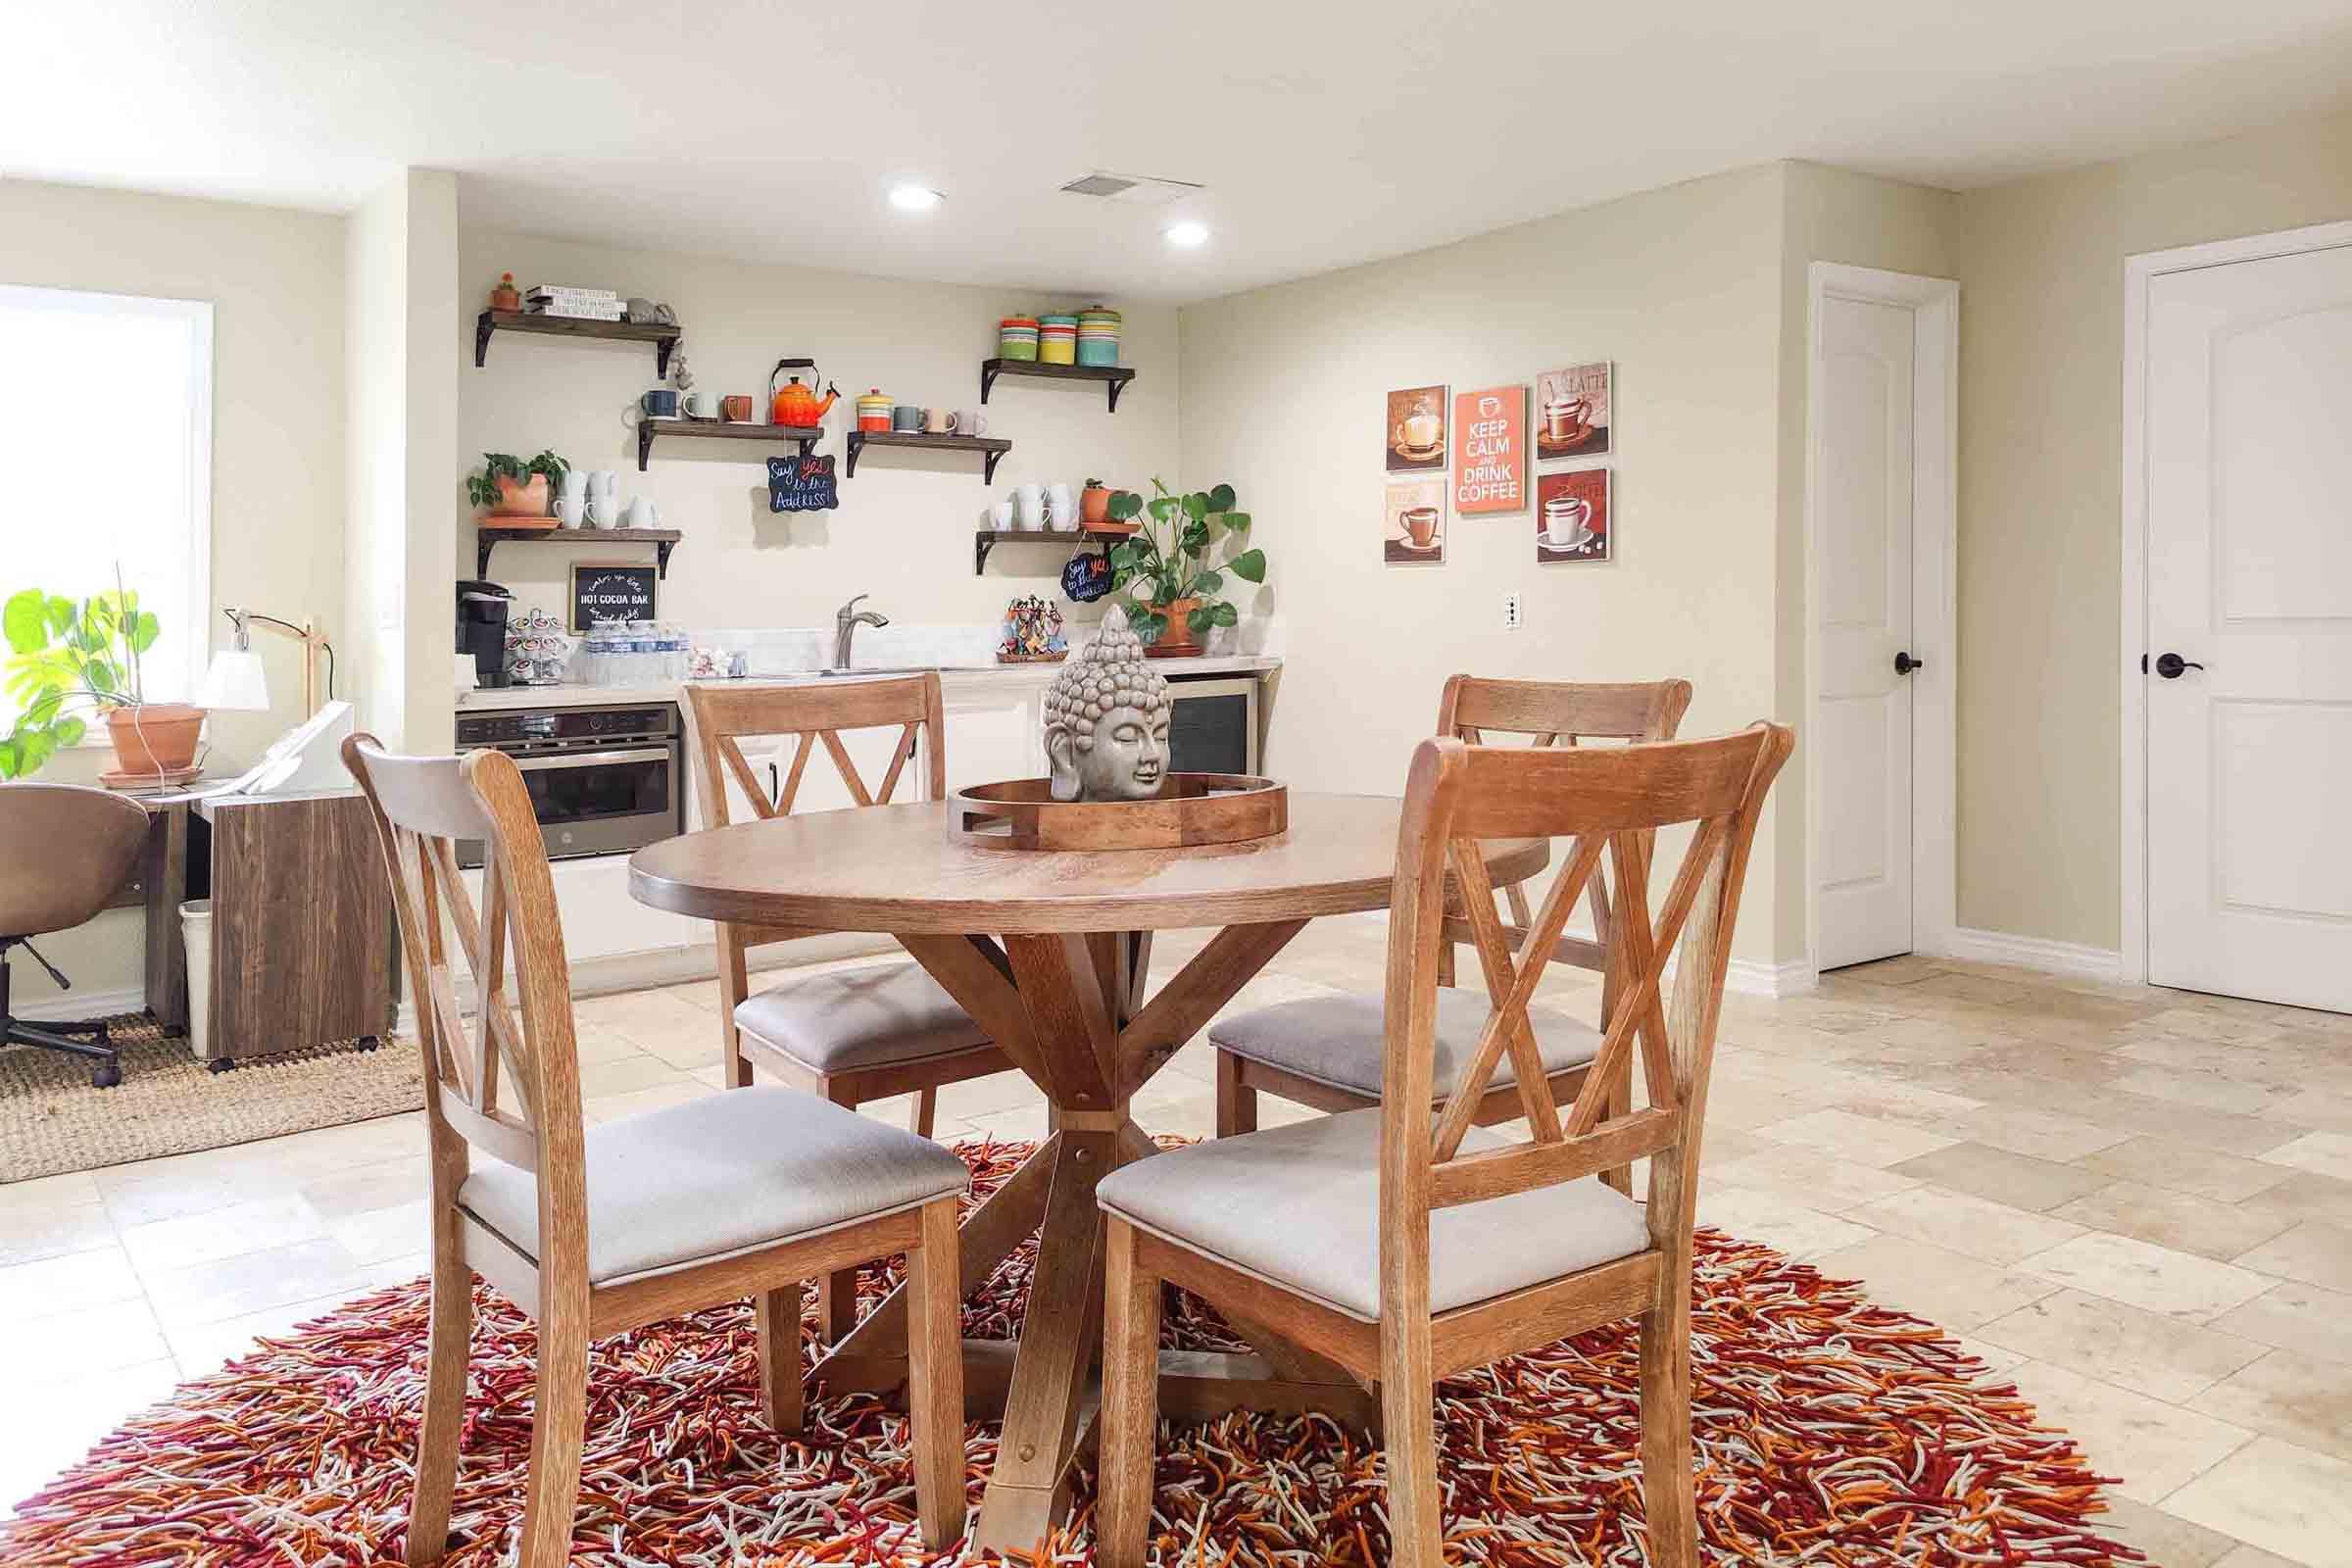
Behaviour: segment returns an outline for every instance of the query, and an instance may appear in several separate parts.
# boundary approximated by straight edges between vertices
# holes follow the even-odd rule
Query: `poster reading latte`
[[[1446,488],[1442,479],[1413,482],[1391,482],[1385,486],[1384,532],[1384,562],[1393,564],[1442,564],[1445,558]]]
[[[1457,394],[1453,409],[1455,452],[1452,474],[1452,502],[1457,515],[1511,512],[1526,506],[1526,389],[1522,386],[1506,386]]]
[[[1544,372],[1537,377],[1535,393],[1536,453],[1539,460],[1597,457],[1611,452],[1612,367],[1607,361]]]
[[[1539,564],[1578,562],[1604,562],[1610,559],[1613,535],[1610,496],[1610,468],[1596,467],[1539,475],[1535,520],[1536,558]]]
[[[1446,405],[1447,387],[1441,385],[1394,390],[1387,395],[1384,427],[1384,454],[1387,472],[1444,471],[1447,455]]]

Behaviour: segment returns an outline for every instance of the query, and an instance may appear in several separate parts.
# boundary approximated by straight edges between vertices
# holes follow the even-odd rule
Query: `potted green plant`
[[[12,596],[0,610],[0,625],[10,649],[5,688],[21,707],[15,725],[0,741],[0,777],[24,776],[37,770],[60,750],[78,744],[86,734],[86,721],[70,708],[82,705],[105,715],[121,773],[150,775],[186,769],[193,761],[205,713],[191,705],[147,703],[140,660],[161,634],[157,615],[139,608],[137,594],[119,588],[78,602],[31,588]]]
[[[1200,653],[1200,637],[1213,627],[1237,625],[1240,612],[1220,596],[1227,573],[1251,583],[1263,583],[1267,562],[1261,549],[1249,548],[1220,561],[1220,555],[1247,540],[1251,521],[1248,514],[1235,511],[1236,495],[1230,484],[1220,484],[1212,490],[1176,495],[1156,475],[1152,482],[1156,493],[1150,501],[1131,491],[1111,496],[1106,513],[1113,522],[1142,522],[1134,536],[1112,547],[1113,587],[1126,591],[1146,609],[1133,621],[1139,636],[1156,651],[1172,655]]]
[[[551,450],[544,450],[526,463],[512,454],[486,452],[484,469],[467,477],[468,499],[491,515],[503,518],[551,519],[551,487],[560,483],[570,465]],[[510,525],[528,526],[528,521]]]

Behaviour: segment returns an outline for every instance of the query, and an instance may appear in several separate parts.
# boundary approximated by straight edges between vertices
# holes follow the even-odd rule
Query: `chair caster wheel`
[[[235,1057],[220,1056],[209,1059],[206,1064],[208,1072],[218,1074],[232,1070],[236,1064]]]
[[[93,1087],[99,1089],[107,1089],[119,1086],[122,1076],[119,1064],[112,1062],[105,1062],[92,1069],[91,1078]]]

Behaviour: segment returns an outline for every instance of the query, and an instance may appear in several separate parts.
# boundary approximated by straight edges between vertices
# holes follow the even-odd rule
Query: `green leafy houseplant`
[[[1235,508],[1237,495],[1228,483],[1207,491],[1176,495],[1155,475],[1152,500],[1124,490],[1111,496],[1107,513],[1114,522],[1144,519],[1134,535],[1112,548],[1113,588],[1126,591],[1148,608],[1134,622],[1144,642],[1189,643],[1213,627],[1237,625],[1240,615],[1234,605],[1219,597],[1228,574],[1251,583],[1263,583],[1267,564],[1263,550],[1250,547],[1219,561],[1221,553],[1247,541],[1252,518]],[[1181,634],[1171,635],[1170,618],[1178,607],[1185,607]]]
[[[525,490],[535,477],[545,477],[551,490],[559,485],[570,466],[568,462],[547,448],[527,463],[511,454],[486,452],[483,471],[467,476],[467,490],[470,501],[479,508],[494,509],[507,503],[509,496]]]
[[[68,707],[80,704],[99,710],[143,708],[145,698],[140,659],[156,642],[161,629],[156,614],[139,608],[137,594],[120,587],[78,602],[31,588],[12,596],[0,610],[0,623],[10,650],[5,688],[21,709],[13,727],[0,741],[0,779],[34,773],[60,750],[79,744],[86,734],[86,720]]]

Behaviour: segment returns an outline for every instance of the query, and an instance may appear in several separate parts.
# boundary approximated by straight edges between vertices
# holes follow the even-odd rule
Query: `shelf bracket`
[[[475,339],[475,365],[478,369],[485,365],[487,347],[496,328],[492,313],[486,309],[477,316]]]
[[[1003,452],[993,450],[984,453],[984,485],[993,483],[994,475]]]
[[[1127,382],[1127,378],[1114,378],[1106,381],[1107,403],[1107,413],[1115,415],[1121,394]]]
[[[641,418],[637,426],[637,442],[640,473],[647,471],[651,449],[658,429],[650,418]]]
[[[994,361],[984,361],[981,369],[981,383],[980,402],[985,406],[988,402],[995,381],[999,372]]]
[[[980,533],[975,537],[975,576],[984,573],[985,564],[994,547],[996,541],[990,534]]]
[[[488,568],[492,553],[499,540],[485,534],[477,538],[477,580],[487,580]]]
[[[845,477],[854,478],[857,470],[857,465],[864,444],[861,432],[852,431],[846,435],[846,470]]]
[[[659,579],[665,579],[669,560],[676,541],[658,541],[656,545]]]
[[[679,339],[679,335],[671,335],[659,339],[657,343],[657,381],[666,381],[672,353]]]

